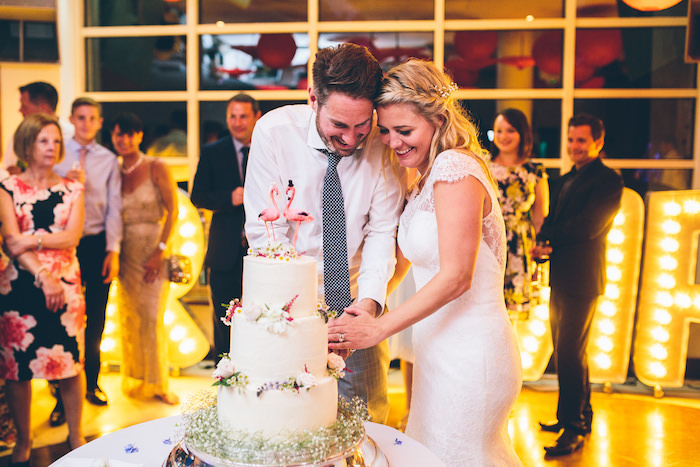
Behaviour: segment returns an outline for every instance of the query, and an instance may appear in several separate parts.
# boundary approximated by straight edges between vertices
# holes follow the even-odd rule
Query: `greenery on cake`
[[[229,302],[225,316],[220,320],[225,324],[230,326],[233,319],[238,315],[245,317],[248,321],[255,322],[270,332],[279,334],[284,333],[286,327],[292,323],[293,319],[289,311],[294,302],[298,298],[298,294],[286,303],[266,304],[260,305],[256,303],[244,307],[238,299],[234,299]]]
[[[289,261],[301,256],[293,246],[289,245],[284,245],[280,242],[274,242],[270,241],[263,248],[249,248],[247,252],[248,255],[262,257],[284,261]]]
[[[239,393],[244,393],[249,381],[247,376],[235,371],[235,367],[227,352],[221,355],[222,359],[218,362],[213,374],[215,381],[212,386],[219,386],[232,387],[237,389]]]
[[[338,418],[333,425],[316,430],[296,433],[283,433],[273,438],[265,437],[259,432],[236,430],[227,425],[223,426],[219,421],[216,395],[208,392],[199,394],[188,401],[184,410],[183,423],[185,444],[206,462],[213,461],[218,464],[239,463],[270,465],[285,465],[297,463],[321,462],[332,457],[354,451],[364,436],[363,422],[368,419],[366,405],[358,397],[349,402],[340,397],[338,404]]]

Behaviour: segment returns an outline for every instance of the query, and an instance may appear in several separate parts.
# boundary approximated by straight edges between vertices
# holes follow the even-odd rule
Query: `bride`
[[[504,303],[505,230],[494,182],[483,160],[484,152],[478,142],[474,125],[462,114],[452,95],[457,86],[431,62],[411,60],[390,70],[384,79],[379,97],[375,101],[381,138],[391,151],[392,160],[407,168],[416,168],[420,175],[410,193],[398,230],[397,271],[407,270],[406,262],[411,261],[417,293],[394,310],[377,318],[351,309],[329,324],[330,349],[344,350],[370,347],[399,331],[413,325],[414,365],[413,396],[406,433],[426,446],[450,466],[522,465],[513,448],[507,430],[507,419],[521,387],[520,354]]]

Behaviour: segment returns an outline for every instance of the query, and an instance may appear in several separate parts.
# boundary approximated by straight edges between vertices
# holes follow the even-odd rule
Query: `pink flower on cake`
[[[233,318],[236,313],[242,313],[242,307],[238,299],[232,299],[228,305],[221,305],[223,306],[227,306],[226,315],[220,320],[226,325],[230,326]]]
[[[329,351],[327,359],[327,367],[329,375],[330,375],[337,379],[342,378],[345,374],[343,371],[346,367],[344,359],[339,355]]]
[[[299,374],[296,379],[296,382],[299,388],[306,388],[308,389],[316,385],[316,377],[305,369],[305,371]]]
[[[213,377],[218,380],[226,379],[232,376],[235,372],[235,367],[232,361],[228,357],[224,357],[218,362],[215,371],[214,369]]]
[[[258,304],[254,304],[243,308],[243,313],[249,321],[255,321],[259,318],[262,313],[262,309]]]
[[[0,363],[0,378],[11,380],[18,380],[18,366],[12,351],[8,349],[4,349],[0,354],[1,358]]]
[[[35,318],[30,315],[22,316],[16,311],[6,311],[0,318],[0,347],[7,348],[12,348],[16,350],[26,351],[28,347],[34,340],[34,335],[28,332],[28,330],[35,327],[37,323]]]
[[[58,379],[62,379],[76,375],[78,371],[78,365],[73,361],[73,357],[71,353],[64,350],[64,346],[56,344],[50,349],[43,347],[37,348],[37,358],[30,361],[29,366],[33,374],[33,378],[47,379],[49,380]]]

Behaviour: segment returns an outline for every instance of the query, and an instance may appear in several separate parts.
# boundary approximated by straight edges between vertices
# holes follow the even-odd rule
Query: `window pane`
[[[215,23],[219,21],[226,23],[282,22],[300,22],[307,21],[307,0],[200,0],[200,24]]]
[[[620,171],[624,181],[625,186],[637,192],[643,197],[649,192],[656,191],[685,190],[692,188],[692,181],[693,169],[621,169]]]
[[[593,2],[589,0],[577,0],[577,16],[582,17],[639,17],[662,16],[686,16],[688,9],[688,0],[684,0],[674,6],[669,7],[658,11],[641,11],[630,6],[626,3],[635,4],[640,4],[643,2],[632,0],[625,2],[621,0],[597,0]],[[663,6],[665,6],[678,1],[676,0],[660,0],[653,3]],[[649,0],[643,3],[650,4]]]
[[[200,145],[207,144],[225,136],[229,136],[230,134],[227,128],[225,115],[227,103],[222,101],[200,102]],[[261,111],[264,114],[270,110],[286,105],[293,104],[306,104],[308,101],[269,101],[261,100],[259,103]]]
[[[102,138],[101,144],[113,150],[110,133],[111,128],[115,117],[122,112],[130,112],[136,114],[144,123],[144,137],[140,148],[146,154],[162,157],[187,156],[187,149],[186,102],[102,102],[104,122],[101,134]]]
[[[492,89],[497,88],[518,88],[561,87],[562,47],[562,30],[523,31],[459,31],[445,32],[445,66],[454,77],[457,84],[461,87]]]
[[[260,89],[305,89],[307,81],[307,64],[310,56],[307,34],[280,33],[279,34],[202,35],[200,39],[201,90],[220,89],[243,90]]]
[[[85,0],[85,18],[86,26],[116,26],[185,24],[185,0],[174,1],[164,0]]]
[[[670,28],[657,27],[651,28],[597,29],[577,29],[576,48],[576,67],[575,74],[576,86],[582,88],[695,88],[696,66],[684,63],[685,36],[685,28]]]
[[[24,61],[45,62],[58,62],[58,48],[56,36],[56,24],[44,22],[24,22]]]
[[[87,72],[87,91],[133,91],[162,90],[186,90],[185,40],[177,36],[150,37],[91,38],[86,40]]]
[[[0,60],[13,61],[19,61],[20,40],[19,39],[19,21],[14,21],[0,20]]]
[[[530,15],[536,18],[559,18],[563,17],[564,0],[543,0],[533,1],[511,0],[504,2],[502,1],[494,4],[493,0],[472,0],[468,1],[460,0],[445,0],[445,19],[523,19]]]
[[[353,43],[366,46],[379,61],[385,71],[394,66],[405,61],[410,57],[433,59],[433,34],[428,32],[413,32],[357,33],[348,33],[324,33],[319,35],[319,49],[333,46],[343,43]]]
[[[480,138],[483,146],[490,151],[493,138],[492,132],[495,116],[498,111],[510,107],[517,108],[524,112],[530,123],[533,134],[533,158],[560,158],[560,129],[561,101],[549,99],[547,100],[510,100],[506,101],[482,100],[461,101],[462,106],[471,114],[472,119],[479,129]]]
[[[340,2],[333,0],[320,0],[320,21],[352,21],[375,20],[432,20],[434,15],[434,5],[432,0],[423,0],[411,3],[408,9],[405,0],[347,0]]]
[[[661,141],[672,142],[680,159],[692,159],[695,103],[694,99],[599,99],[583,100],[574,100],[574,112],[585,112],[601,118],[606,127],[605,145],[603,150],[606,157],[628,159],[657,159]]]

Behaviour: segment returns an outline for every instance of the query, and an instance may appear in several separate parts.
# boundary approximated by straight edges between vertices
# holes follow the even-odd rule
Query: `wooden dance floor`
[[[554,419],[558,393],[555,376],[546,375],[542,380],[525,384],[512,413],[509,430],[517,452],[526,467],[588,466],[601,467],[647,466],[652,467],[685,466],[700,466],[700,382],[692,382],[681,389],[667,390],[664,398],[654,398],[652,389],[638,383],[614,385],[611,393],[603,393],[601,385],[594,385],[592,403],[594,411],[593,430],[587,437],[583,448],[569,456],[545,459],[543,446],[554,442],[557,435],[539,431],[538,421]],[[110,404],[106,408],[85,404],[84,429],[89,439],[141,422],[180,413],[181,408],[168,406],[158,401],[142,401],[127,398],[120,393],[120,377],[115,371],[101,374],[101,385],[109,396]],[[33,467],[45,467],[67,452],[65,425],[57,428],[48,427],[48,416],[54,404],[44,381],[35,381],[33,385],[32,424],[34,434]],[[205,369],[200,365],[182,371],[181,376],[170,379],[171,389],[185,401],[188,395],[211,389],[211,369]],[[388,424],[397,427],[405,413],[405,395],[399,371],[393,369],[390,378],[390,395],[392,406]],[[0,467],[6,466],[9,460],[8,451],[0,452]]]

